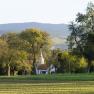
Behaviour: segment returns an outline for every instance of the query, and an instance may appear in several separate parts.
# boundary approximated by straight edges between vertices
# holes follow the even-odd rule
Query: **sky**
[[[88,2],[90,2],[90,1],[94,3],[94,0],[0,0],[0,24],[11,23],[16,23],[31,22],[35,22],[48,23],[52,23],[56,24],[61,23],[65,23],[67,24],[75,19],[77,13],[79,12],[84,13],[86,9]]]

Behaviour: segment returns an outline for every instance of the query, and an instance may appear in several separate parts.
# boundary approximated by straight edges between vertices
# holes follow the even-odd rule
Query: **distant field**
[[[17,76],[13,77],[1,76],[0,79],[0,94],[94,94],[94,74],[71,74],[73,75],[69,74],[59,74],[57,75],[39,75],[35,76],[37,75],[29,76]]]

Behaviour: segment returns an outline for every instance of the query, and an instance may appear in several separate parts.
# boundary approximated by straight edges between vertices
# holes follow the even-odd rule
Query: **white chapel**
[[[41,51],[39,60],[35,67],[36,69],[36,74],[46,74],[51,73],[49,74],[54,73],[55,73],[56,70],[53,64],[49,64],[51,65],[45,63],[45,62],[42,51]]]

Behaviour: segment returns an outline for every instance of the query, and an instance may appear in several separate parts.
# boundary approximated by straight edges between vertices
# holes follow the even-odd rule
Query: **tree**
[[[1,70],[0,71],[2,71],[2,73],[5,73],[6,72],[5,67],[6,69],[5,65],[6,66],[7,57],[8,45],[9,44],[5,43],[7,42],[0,39],[0,66]]]
[[[92,70],[91,66],[92,68],[92,62],[94,59],[94,33],[93,32],[89,32],[88,35],[86,45],[84,48],[85,50],[86,57],[88,60],[88,72],[91,72]]]
[[[94,31],[94,7],[93,3],[89,3],[87,7],[86,13],[84,14],[80,13],[79,12],[75,21],[75,25],[74,23],[70,24],[69,29],[72,31],[70,36],[68,37],[69,47],[73,53],[77,55],[78,54],[80,56],[86,57],[88,60],[88,72],[90,72],[91,64],[91,63],[94,58],[93,56],[94,52],[93,49],[94,51],[94,39],[93,35]]]
[[[79,60],[79,69],[85,72],[87,68],[88,62],[87,64],[87,60],[83,57],[82,56]]]
[[[57,72],[62,73],[64,72],[65,74],[66,72],[69,73],[76,72],[78,68],[79,63],[78,62],[78,57],[74,55],[67,51],[63,51],[59,49],[55,49],[57,50],[53,50],[52,57],[51,59],[53,64],[56,66],[57,70]]]
[[[1,55],[0,53],[0,59],[1,63],[5,65],[5,68],[7,72],[7,75],[10,76],[12,71],[13,75],[14,75],[15,71],[19,71],[24,65],[24,69],[26,69],[26,67],[30,69],[31,69],[30,66],[31,66],[30,63],[27,62],[28,58],[28,53],[25,51],[28,49],[24,49],[22,48],[26,46],[26,44],[22,42],[24,41],[21,41],[19,37],[14,33],[8,33],[1,36],[2,41],[1,39],[0,43],[1,51],[0,50]],[[23,43],[23,44],[19,44],[22,43]],[[28,48],[28,45],[27,46]]]
[[[22,50],[29,51],[30,51],[30,46],[29,42],[26,41],[21,39],[19,35],[19,33],[8,32],[8,33],[3,34],[1,37],[2,39],[8,43],[10,49]]]
[[[2,57],[3,62],[1,61],[3,63],[4,63],[7,69],[7,75],[10,76],[11,74],[11,69],[14,76],[15,71],[19,71],[24,65],[24,68],[26,64],[24,64],[28,62],[26,62],[28,58],[28,54],[26,52],[12,49],[8,49],[8,51],[7,49],[5,54],[2,53],[2,55],[3,59]],[[28,64],[28,68],[32,65]],[[27,66],[26,65],[26,67],[27,67]]]
[[[39,56],[41,48],[43,51],[44,49],[44,53],[46,51],[47,52],[49,48],[50,42],[50,38],[48,34],[48,33],[41,31],[43,30],[35,29],[26,29],[26,30],[20,33],[20,37],[28,42],[29,42],[30,46],[31,44],[30,50],[31,48],[30,52],[32,56],[31,60],[32,59],[33,60],[33,66],[34,70],[35,70],[34,66],[36,65],[34,65],[37,61],[35,60],[37,60],[37,56]],[[33,72],[35,73],[35,71]]]
[[[69,36],[67,40],[68,40],[69,44],[69,50],[70,48],[73,52],[74,48],[77,48],[79,50],[77,51],[81,53],[79,54],[83,54],[83,46],[84,44],[83,43],[85,39],[84,40],[84,35],[83,30],[84,28],[75,24],[73,22],[69,25],[69,29],[72,31],[70,36]],[[83,44],[83,45],[82,46],[82,44]]]

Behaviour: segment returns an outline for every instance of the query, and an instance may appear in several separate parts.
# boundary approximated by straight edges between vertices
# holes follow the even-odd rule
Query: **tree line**
[[[45,57],[47,57],[49,52],[50,44],[51,40],[50,42],[50,37],[48,33],[42,31],[37,29],[27,29],[25,30],[20,33],[11,33],[13,32],[3,34],[2,36],[1,34],[0,41],[0,74],[6,75],[7,74],[8,76],[17,74],[28,74],[35,73],[35,70],[34,65],[37,61],[40,54],[40,49],[42,49],[44,53]],[[49,58],[45,58],[46,60]]]
[[[52,61],[55,65],[57,68],[57,72],[62,73],[80,73],[85,72],[87,73],[94,72],[94,5],[91,1],[87,6],[86,13],[82,14],[84,13],[78,13],[75,20],[70,23],[69,25],[69,29],[71,32],[67,39],[68,49],[67,51],[62,51],[61,49],[57,49],[53,51],[53,53],[52,57],[53,57]]]

